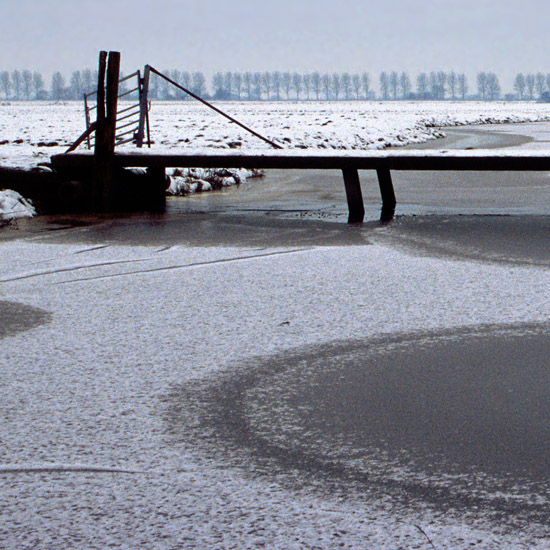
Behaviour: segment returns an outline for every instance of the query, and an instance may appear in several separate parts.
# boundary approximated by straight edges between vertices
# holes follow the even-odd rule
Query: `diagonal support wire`
[[[202,103],[247,131],[277,149],[282,149],[282,146],[279,145],[261,135],[238,121],[213,105],[177,83],[151,66],[148,66],[151,71],[171,84]]]

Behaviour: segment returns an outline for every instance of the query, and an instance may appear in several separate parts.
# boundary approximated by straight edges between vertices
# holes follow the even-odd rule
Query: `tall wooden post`
[[[120,52],[109,52],[101,51],[99,57],[99,69],[97,99],[97,115],[95,148],[94,152],[96,163],[96,183],[94,191],[94,208],[101,211],[109,211],[114,209],[116,198],[116,181],[114,177],[114,166],[113,161],[115,140],[120,64]]]

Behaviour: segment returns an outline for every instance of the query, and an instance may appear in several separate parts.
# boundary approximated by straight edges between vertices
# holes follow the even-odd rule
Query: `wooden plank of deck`
[[[359,154],[340,154],[336,153],[324,154],[306,154],[284,151],[269,154],[211,153],[158,154],[150,153],[115,153],[114,162],[121,167],[141,167],[162,168],[175,167],[285,169],[327,169],[342,170],[346,169],[367,170],[460,171],[550,171],[550,152],[524,154],[475,150],[445,153],[437,151],[432,152],[412,153],[405,151],[366,151]],[[70,153],[52,156],[52,165],[56,168],[79,168],[94,165],[93,155],[84,153]]]

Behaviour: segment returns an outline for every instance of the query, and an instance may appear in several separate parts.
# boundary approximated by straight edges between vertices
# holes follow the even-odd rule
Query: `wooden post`
[[[382,205],[380,221],[383,222],[388,222],[392,220],[394,216],[396,204],[396,201],[390,170],[383,167],[382,169],[377,169],[377,173],[379,184],[382,200]]]
[[[157,166],[153,167],[148,167],[147,172],[150,177],[151,182],[150,186],[144,194],[147,198],[146,210],[153,212],[163,212],[166,206],[166,194],[167,184],[166,171],[163,166]]]
[[[115,186],[113,159],[115,142],[120,60],[120,52],[110,52],[107,59],[107,52],[101,51],[99,59],[99,75],[98,80],[96,136],[94,153],[96,162],[96,183],[94,193],[94,208],[101,211],[109,211],[114,208],[116,195]]]
[[[360,182],[357,169],[353,168],[345,168],[342,169],[349,211],[348,223],[362,223],[364,219],[364,206]]]
[[[148,96],[150,73],[150,68],[147,64],[144,69],[144,74],[139,83],[140,87],[139,99],[140,103],[140,113],[138,129],[136,137],[136,144],[138,148],[142,148],[144,140],[146,127],[148,128]]]
[[[92,209],[100,211],[104,209],[102,198],[102,191],[104,182],[107,176],[107,164],[108,148],[106,144],[106,140],[105,93],[105,79],[107,56],[107,51],[100,51],[99,56],[97,95],[96,118],[96,124],[94,153],[96,168],[95,180],[92,192]]]

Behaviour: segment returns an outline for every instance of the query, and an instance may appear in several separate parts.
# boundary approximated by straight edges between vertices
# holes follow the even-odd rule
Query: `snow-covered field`
[[[477,124],[550,120],[550,104],[523,102],[351,102],[268,102],[216,103],[221,109],[266,137],[288,148],[345,149],[350,150],[373,149],[423,142],[443,135],[438,127]],[[57,103],[16,102],[0,105],[0,166],[31,166],[47,161],[52,154],[61,153],[82,133],[85,127],[83,108],[80,102]],[[153,102],[150,113],[151,133],[155,151],[173,151],[185,149],[221,148],[228,149],[270,149],[270,146],[206,107],[196,102]]]

